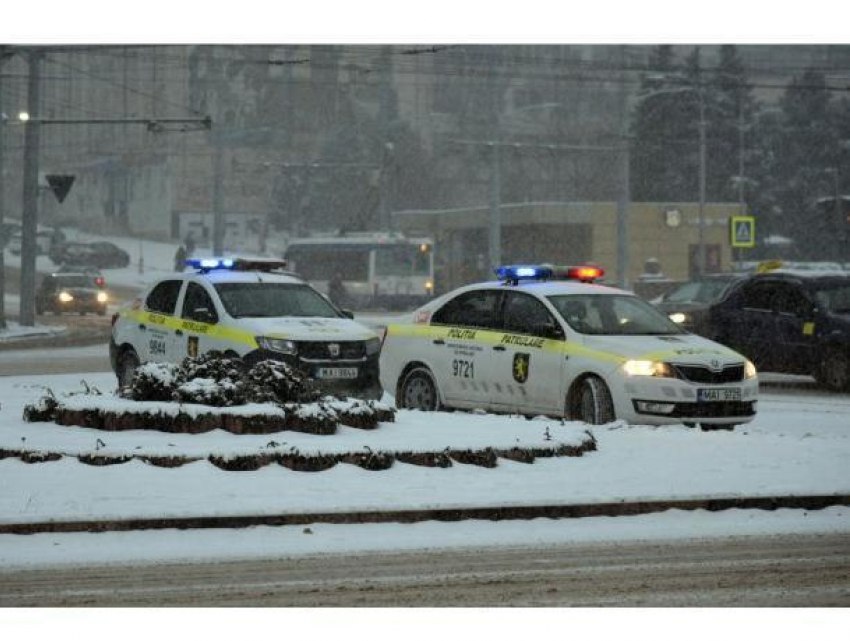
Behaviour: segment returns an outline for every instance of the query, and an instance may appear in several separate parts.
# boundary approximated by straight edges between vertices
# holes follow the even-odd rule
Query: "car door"
[[[177,362],[182,358],[180,348],[180,337],[177,333],[180,322],[175,316],[177,303],[183,284],[182,280],[174,279],[162,281],[153,288],[145,299],[144,312],[133,332],[138,336],[137,352],[143,361],[160,361]]]
[[[713,330],[717,335],[720,342],[741,353],[751,360],[761,369],[772,369],[775,350],[772,345],[775,329],[773,301],[776,293],[776,283],[772,281],[756,281],[745,285],[723,305],[721,313],[717,314]]]
[[[811,373],[817,357],[817,346],[815,334],[815,305],[800,285],[791,282],[777,284],[774,300],[775,315],[774,346],[775,357],[772,362],[777,371],[802,374]]]
[[[500,343],[493,346],[491,402],[501,410],[528,413],[560,412],[564,403],[563,393],[564,355],[562,350],[552,349],[554,341],[562,341],[564,337],[563,329],[543,302],[531,295],[520,291],[506,291],[503,304],[502,323],[504,334]]]
[[[187,356],[194,357],[213,350],[226,351],[233,347],[227,343],[215,332],[215,328],[219,321],[219,315],[212,297],[205,287],[199,283],[188,281],[183,298],[181,318],[183,319],[180,329],[176,334],[176,346],[181,358]]]
[[[437,382],[448,404],[460,407],[489,407],[493,382],[492,375],[493,346],[502,337],[497,328],[501,291],[493,289],[482,289],[465,292],[452,299],[434,313],[430,325],[445,330],[433,332],[429,351]]]

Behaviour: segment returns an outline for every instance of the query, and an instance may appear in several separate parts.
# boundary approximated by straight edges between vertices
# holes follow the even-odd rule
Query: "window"
[[[504,308],[504,330],[511,332],[529,334],[546,338],[563,338],[563,332],[547,309],[540,301],[529,295],[515,292],[508,292]]]
[[[188,319],[200,322],[209,323],[214,323],[218,322],[218,318],[213,301],[208,293],[199,283],[189,282],[187,288],[184,300],[182,317]],[[208,314],[196,314],[195,311],[202,308],[208,310]]]
[[[618,296],[598,295],[565,295],[548,297],[550,301],[568,324],[576,331],[583,334],[604,335],[670,335],[685,333],[682,329],[654,307],[634,296],[622,295]]]
[[[812,303],[809,300],[798,288],[790,284],[784,284],[777,287],[776,294],[774,300],[774,308],[780,313],[796,316],[801,318],[811,316],[813,307]]]
[[[311,317],[338,318],[339,314],[329,301],[308,285],[292,283],[219,283],[214,286],[225,309],[233,318]]]
[[[182,283],[180,280],[164,281],[155,286],[147,298],[145,307],[148,311],[160,313],[169,315],[173,315]]]
[[[772,309],[773,301],[776,291],[776,283],[764,282],[758,282],[748,286],[741,292],[741,307],[745,309],[758,310],[764,310],[768,311]]]
[[[823,309],[831,313],[846,314],[850,314],[850,284],[843,283],[839,283],[832,286],[825,287],[816,291],[815,296],[819,306]]]
[[[449,301],[432,316],[432,323],[440,325],[449,325],[480,328],[496,328],[498,324],[498,304],[501,292],[492,290],[479,290],[464,293]]]

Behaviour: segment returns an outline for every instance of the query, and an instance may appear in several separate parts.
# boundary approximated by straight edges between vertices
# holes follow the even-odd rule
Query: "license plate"
[[[713,389],[699,388],[697,391],[697,400],[700,402],[705,402],[718,401],[722,402],[727,401],[741,401],[741,390],[738,388],[721,388]]]
[[[316,378],[327,379],[355,379],[358,375],[358,369],[355,367],[323,367],[316,370]]]

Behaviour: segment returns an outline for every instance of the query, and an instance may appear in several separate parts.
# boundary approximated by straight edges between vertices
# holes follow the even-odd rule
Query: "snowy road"
[[[451,550],[360,555],[329,555],[306,558],[182,564],[34,570],[2,572],[0,606],[502,606],[850,606],[850,533],[837,534],[768,536],[678,541]]]

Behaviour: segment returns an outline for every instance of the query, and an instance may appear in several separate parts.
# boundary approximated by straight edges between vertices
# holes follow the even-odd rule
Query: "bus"
[[[357,310],[372,309],[407,310],[420,306],[432,298],[434,291],[434,244],[432,239],[407,237],[397,234],[362,233],[331,236],[316,236],[290,239],[284,254],[288,267],[321,291],[329,295],[340,306]],[[331,283],[335,280],[342,283],[342,293],[332,291]]]

